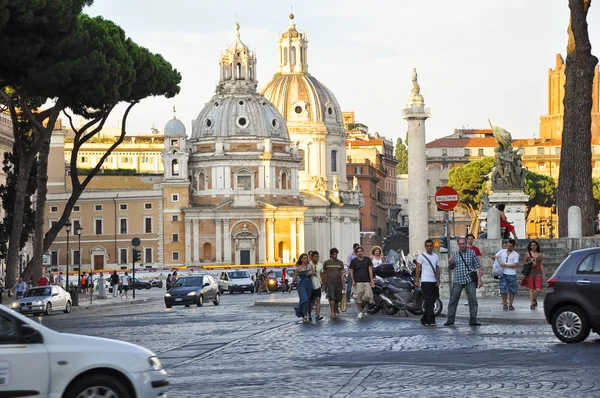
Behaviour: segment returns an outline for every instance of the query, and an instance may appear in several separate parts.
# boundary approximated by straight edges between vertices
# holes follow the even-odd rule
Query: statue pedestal
[[[490,206],[494,206],[503,202],[506,206],[505,211],[504,211],[508,221],[513,223],[517,237],[521,239],[526,238],[526,219],[525,221],[526,204],[530,198],[521,190],[497,190],[492,193],[489,198],[490,200]]]

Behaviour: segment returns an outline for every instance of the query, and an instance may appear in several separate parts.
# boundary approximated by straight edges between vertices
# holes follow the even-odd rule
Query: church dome
[[[285,121],[275,106],[260,94],[244,94],[238,95],[231,94],[227,95],[215,95],[199,114],[193,123],[192,132],[192,140],[214,137],[249,137],[278,138],[289,140],[288,132]]]
[[[164,128],[164,136],[169,137],[186,137],[186,129],[184,124],[178,119],[175,117],[168,121]]]

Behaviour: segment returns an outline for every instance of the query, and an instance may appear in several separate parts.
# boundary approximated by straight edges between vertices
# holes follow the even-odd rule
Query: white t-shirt
[[[323,271],[323,263],[319,261],[317,264],[313,264],[312,260],[311,262],[310,260],[309,265],[314,269],[312,270],[316,270],[315,275],[311,276],[313,287],[313,289],[317,289],[321,288],[321,274]]]
[[[430,255],[423,253],[419,255],[417,261],[421,266],[421,277],[420,282],[437,282],[436,275],[433,271],[429,263],[425,257],[427,257],[433,266],[433,267],[437,272],[437,268],[439,265],[439,259],[437,254],[433,253]]]
[[[373,256],[371,257],[372,261],[374,267],[379,265],[383,263],[383,256],[380,257],[380,259],[377,259]]]
[[[519,260],[520,256],[514,249],[510,254],[507,249],[500,249],[496,254],[498,263],[502,265],[503,264],[510,264],[514,263],[519,264]],[[516,268],[503,268],[503,274],[508,275],[517,275],[517,271]]]
[[[123,286],[128,286],[129,282],[129,276],[125,276],[125,275],[121,277]]]

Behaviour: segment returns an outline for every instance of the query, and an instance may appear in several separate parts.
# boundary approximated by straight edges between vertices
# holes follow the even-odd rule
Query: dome
[[[192,140],[214,137],[247,137],[278,138],[289,140],[288,132],[285,121],[275,106],[260,94],[230,94],[228,95],[216,95],[205,106],[193,123],[192,130]]]
[[[186,129],[184,124],[178,119],[175,117],[168,121],[164,128],[164,136],[169,137],[186,137]]]
[[[261,94],[274,104],[288,122],[294,121],[332,123],[343,125],[341,109],[333,93],[324,85],[311,75],[306,73],[293,73],[291,74],[276,74],[272,80],[261,90]]]

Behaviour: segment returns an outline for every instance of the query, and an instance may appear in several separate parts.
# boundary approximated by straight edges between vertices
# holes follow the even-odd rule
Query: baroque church
[[[344,254],[349,253],[360,235],[359,219],[362,195],[356,184],[349,184],[346,175],[346,136],[340,107],[333,93],[308,72],[308,41],[305,33],[297,32],[292,13],[287,31],[278,35],[279,66],[272,80],[258,93],[257,88],[257,60],[255,54],[240,40],[240,26],[236,23],[236,36],[231,45],[221,52],[219,59],[220,78],[215,94],[192,122],[192,133],[188,140],[184,124],[176,118],[166,123],[163,154],[164,178],[162,184],[164,221],[172,214],[183,212],[185,265],[199,265],[203,263],[256,264],[281,261],[288,263],[307,250],[318,250],[323,258],[328,258],[329,248],[336,247]]]

